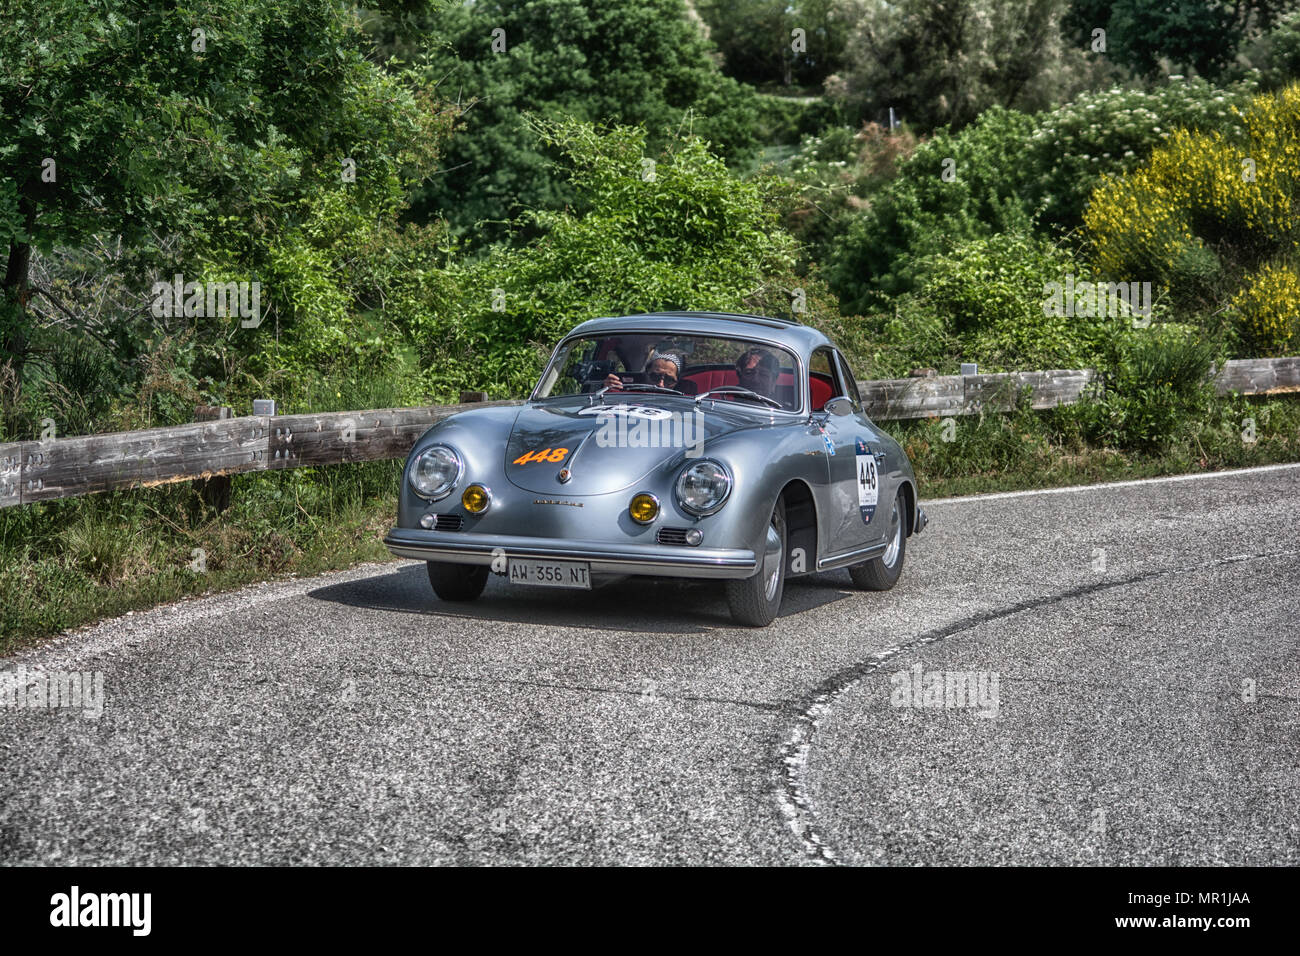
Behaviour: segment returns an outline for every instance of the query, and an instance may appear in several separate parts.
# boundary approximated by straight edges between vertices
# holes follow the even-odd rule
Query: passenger
[[[751,348],[741,354],[735,362],[739,385],[767,398],[775,398],[774,394],[779,372],[778,363],[774,355],[762,349]]]

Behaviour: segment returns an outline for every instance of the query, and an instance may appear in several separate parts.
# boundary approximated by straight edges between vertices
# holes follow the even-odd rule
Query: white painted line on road
[[[1039,495],[1059,494],[1156,484],[1255,474],[1285,470],[1300,469],[1300,463],[1287,463],[1247,468],[1112,482],[1107,482],[1042,489],[1031,489],[1007,492],[982,494],[935,499],[922,499],[921,504],[927,506],[952,503],[975,502]]]

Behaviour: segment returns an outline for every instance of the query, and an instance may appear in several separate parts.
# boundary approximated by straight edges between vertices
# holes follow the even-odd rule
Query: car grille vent
[[[450,532],[461,531],[463,526],[463,516],[455,514],[435,514],[435,522],[431,530]]]
[[[657,542],[664,545],[670,545],[681,546],[686,544],[685,536],[686,534],[686,529],[669,528],[663,527],[658,530],[657,535]]]

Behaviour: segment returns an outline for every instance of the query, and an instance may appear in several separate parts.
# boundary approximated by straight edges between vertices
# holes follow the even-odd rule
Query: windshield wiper
[[[695,397],[696,404],[705,398],[719,393],[728,394],[737,394],[743,397],[756,399],[765,402],[778,409],[785,408],[780,402],[746,388],[738,386],[722,386],[700,394]]]

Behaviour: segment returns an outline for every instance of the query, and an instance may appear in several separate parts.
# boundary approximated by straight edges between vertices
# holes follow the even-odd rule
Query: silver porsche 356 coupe
[[[403,471],[397,524],[384,539],[394,555],[426,561],[432,588],[442,600],[469,601],[482,594],[490,570],[521,586],[588,589],[601,580],[626,575],[722,579],[732,616],[743,625],[765,626],[777,615],[787,577],[847,567],[855,585],[872,591],[890,589],[902,574],[907,538],[925,527],[911,464],[900,446],[865,416],[852,372],[831,342],[820,332],[792,321],[726,313],[668,312],[596,319],[581,324],[560,342],[526,404],[467,410],[437,423],[414,444]]]

